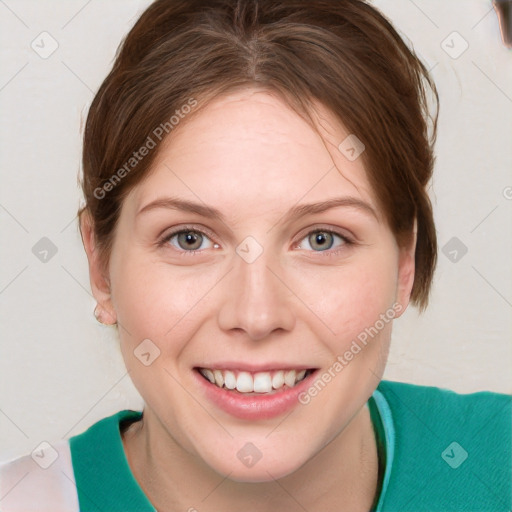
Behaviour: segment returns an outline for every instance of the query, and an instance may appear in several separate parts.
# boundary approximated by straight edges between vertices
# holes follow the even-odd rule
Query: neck
[[[233,481],[217,473],[196,456],[184,450],[170,435],[148,407],[144,410],[143,420],[132,424],[123,434],[123,442],[129,465],[140,486],[158,511],[185,510],[207,512],[217,510],[240,510],[249,509],[254,512],[268,512],[282,509],[291,511],[316,510],[331,510],[355,512],[369,511],[377,491],[378,469],[378,458],[375,438],[368,408],[364,406],[354,417],[348,426],[311,459],[290,475],[270,482],[248,483]]]

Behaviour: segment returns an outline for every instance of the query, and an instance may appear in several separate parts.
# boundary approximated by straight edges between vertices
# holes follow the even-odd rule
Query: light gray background
[[[75,217],[81,199],[77,182],[80,158],[82,123],[94,93],[109,70],[119,42],[149,2],[141,0],[43,0],[0,0],[2,59],[0,71],[1,155],[0,219],[2,236],[0,277],[1,343],[0,461],[32,451],[42,440],[53,441],[79,433],[97,420],[124,408],[142,408],[142,403],[124,369],[114,329],[97,324],[92,314],[95,303],[90,293],[87,268]],[[392,350],[385,378],[450,388],[460,392],[483,390],[511,392],[511,341],[512,273],[511,268],[512,148],[512,54],[501,42],[496,14],[488,0],[379,0],[375,2],[416,49],[432,72],[440,92],[441,108],[437,162],[432,194],[441,249],[455,236],[467,249],[467,254],[447,246],[448,257],[441,251],[430,308],[421,316],[411,309],[395,324]],[[41,237],[48,237],[59,251],[43,263],[31,250]],[[55,52],[43,59],[30,45],[34,44],[40,54],[50,50],[54,39],[59,44]],[[464,47],[464,40],[470,45],[464,53],[453,59]]]

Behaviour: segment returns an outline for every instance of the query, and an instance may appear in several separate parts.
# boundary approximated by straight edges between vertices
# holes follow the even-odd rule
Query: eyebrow
[[[375,209],[369,204],[360,199],[353,197],[348,196],[344,197],[333,198],[322,202],[297,205],[290,209],[285,215],[282,221],[285,222],[293,218],[300,217],[308,215],[321,213],[333,208],[340,207],[355,208],[378,219]],[[137,215],[156,209],[163,208],[183,211],[197,214],[204,217],[218,220],[225,223],[225,218],[223,214],[215,208],[202,204],[182,199],[171,197],[167,197],[154,200],[143,207],[137,212]]]

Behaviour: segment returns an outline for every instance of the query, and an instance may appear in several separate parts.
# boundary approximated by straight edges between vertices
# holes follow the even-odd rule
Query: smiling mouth
[[[284,370],[280,370],[256,372],[202,368],[196,368],[203,378],[219,388],[223,388],[227,390],[244,394],[270,394],[292,388],[309,376],[316,369]]]

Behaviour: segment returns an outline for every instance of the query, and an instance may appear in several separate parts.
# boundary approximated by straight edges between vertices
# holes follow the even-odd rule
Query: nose
[[[229,281],[225,283],[223,302],[218,314],[219,327],[226,332],[236,330],[244,332],[246,336],[255,341],[265,339],[275,331],[291,331],[295,324],[295,316],[293,312],[293,293],[287,286],[285,281],[281,276],[280,268],[275,259],[271,262],[265,251],[254,261],[248,262],[236,254],[234,260],[234,268],[228,275]]]

